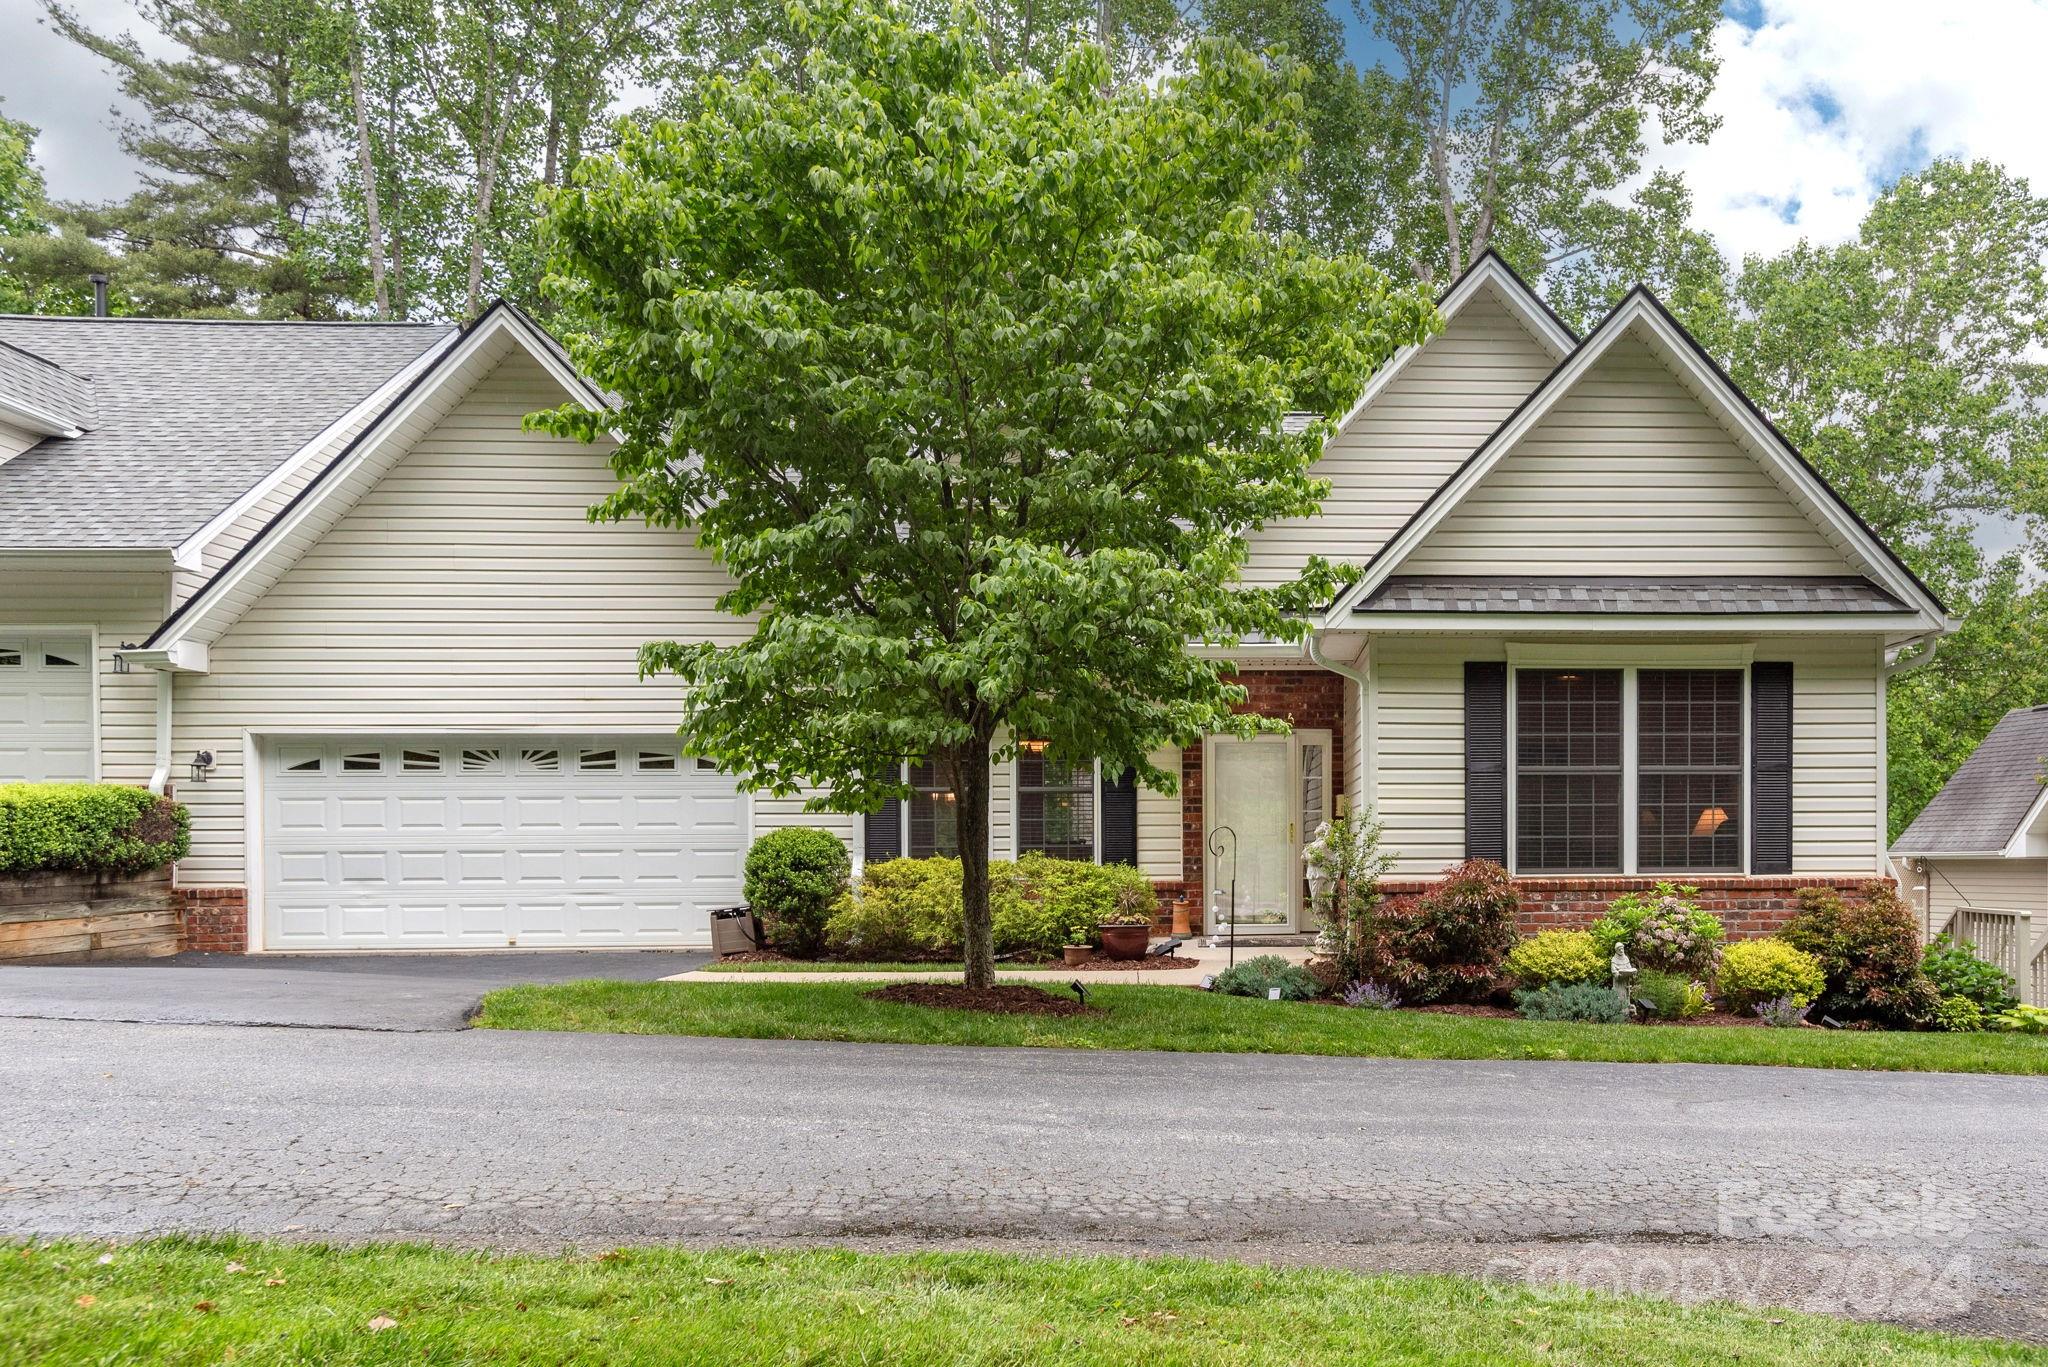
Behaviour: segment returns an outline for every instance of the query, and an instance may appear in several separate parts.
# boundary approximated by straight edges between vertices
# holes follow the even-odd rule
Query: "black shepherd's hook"
[[[1220,861],[1223,854],[1221,841],[1225,832],[1229,834],[1232,865],[1226,912],[1229,921],[1227,966],[1234,968],[1236,890],[1237,884],[1239,838],[1233,827],[1220,825],[1213,829],[1209,844],[1209,851],[1214,858]]]

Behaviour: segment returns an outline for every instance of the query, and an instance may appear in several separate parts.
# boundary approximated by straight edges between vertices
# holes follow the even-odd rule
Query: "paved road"
[[[184,954],[161,959],[70,965],[0,966],[0,1017],[117,1021],[158,1024],[268,1025],[370,1030],[441,1031],[462,1029],[482,994],[504,985],[592,978],[647,980],[690,970],[710,961],[709,953],[657,951],[550,951],[533,953],[252,955]]]
[[[2035,1079],[1593,1064],[1518,1064],[990,1050],[508,1033],[405,1034],[0,1020],[0,1234],[132,1234],[181,1228],[352,1238],[412,1236],[525,1248],[677,1240],[841,1240],[882,1247],[978,1245],[1172,1251],[1359,1266],[1433,1268],[1779,1304],[2048,1339],[2047,1085]]]

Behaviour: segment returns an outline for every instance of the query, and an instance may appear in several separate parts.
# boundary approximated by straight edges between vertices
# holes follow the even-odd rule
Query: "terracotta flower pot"
[[[1063,947],[1064,962],[1068,966],[1079,966],[1084,964],[1093,957],[1094,951],[1092,947],[1087,945],[1069,945]]]
[[[1142,925],[1103,925],[1098,927],[1102,953],[1108,958],[1120,960],[1135,960],[1143,957],[1150,940],[1150,926]]]

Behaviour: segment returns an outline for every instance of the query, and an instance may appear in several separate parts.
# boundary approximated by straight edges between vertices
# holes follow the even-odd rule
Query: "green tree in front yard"
[[[595,515],[691,528],[735,580],[720,606],[754,621],[739,645],[657,641],[642,648],[642,669],[683,680],[682,741],[770,792],[822,789],[814,804],[856,811],[907,793],[899,764],[932,759],[958,797],[967,981],[992,979],[988,852],[990,765],[1030,737],[1056,762],[1135,768],[1145,784],[1171,792],[1178,778],[1149,762],[1156,748],[1274,725],[1231,712],[1244,693],[1187,643],[1300,637],[1303,612],[1328,600],[1339,572],[1317,560],[1293,584],[1251,588],[1240,582],[1249,528],[1314,511],[1325,488],[1309,474],[1326,429],[1284,433],[1284,411],[1340,412],[1391,352],[1428,334],[1433,310],[1364,263],[1259,230],[1255,210],[1300,152],[1298,71],[1216,39],[1191,45],[1173,75],[1147,88],[1118,87],[1099,48],[1078,45],[1043,73],[996,69],[971,8],[922,26],[899,6],[837,3],[790,9],[809,47],[800,80],[765,69],[710,86],[690,120],[620,128],[617,152],[585,161],[550,212],[552,263],[580,364],[619,400],[616,413],[563,410],[532,421],[589,441],[616,430],[619,490]]]

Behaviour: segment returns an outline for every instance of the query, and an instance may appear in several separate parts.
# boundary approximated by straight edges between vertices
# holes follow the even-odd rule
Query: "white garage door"
[[[0,781],[86,781],[92,778],[91,645],[88,637],[11,635],[0,631]]]
[[[671,743],[637,738],[565,737],[432,737],[281,740],[265,742],[262,843],[264,944],[271,949],[698,945],[709,941],[708,911],[739,902],[746,807],[732,780],[700,760],[678,757]]]

